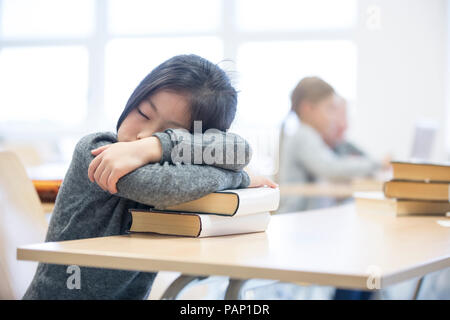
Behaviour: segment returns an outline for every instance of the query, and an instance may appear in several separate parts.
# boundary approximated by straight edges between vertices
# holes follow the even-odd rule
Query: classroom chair
[[[16,154],[22,163],[26,166],[37,166],[43,164],[44,160],[40,151],[36,146],[24,143],[18,143],[10,142],[8,143],[3,143],[0,148],[0,151],[10,151]]]
[[[28,177],[23,165],[16,154],[10,151],[1,151],[0,154],[0,299],[21,299],[33,277],[37,266],[36,262],[20,261],[16,259],[16,248],[26,244],[44,242],[46,231],[48,226],[39,197],[31,181]]]

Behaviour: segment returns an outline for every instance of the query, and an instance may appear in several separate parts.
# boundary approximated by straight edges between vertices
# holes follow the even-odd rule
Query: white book
[[[261,187],[259,188],[250,188],[225,190],[211,193],[201,198],[166,208],[165,210],[179,212],[206,213],[232,216],[245,215],[260,212],[274,211],[278,209],[280,198],[280,192],[278,188]]]
[[[257,232],[265,231],[269,223],[271,216],[270,212],[259,212],[261,213],[250,214],[234,217],[211,215],[200,215],[201,223],[202,228],[198,237],[216,236],[234,234]]]
[[[149,232],[168,235],[174,235],[196,237],[204,237],[259,232],[265,231],[269,223],[271,216],[270,212],[262,212],[238,216],[234,217],[205,214],[182,213],[176,212],[164,212],[146,211],[134,209],[130,209],[132,216],[132,224],[130,230],[132,232]]]

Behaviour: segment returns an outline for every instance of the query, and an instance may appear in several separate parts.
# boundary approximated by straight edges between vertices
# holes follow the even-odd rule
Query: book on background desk
[[[149,232],[170,235],[197,237],[217,236],[265,231],[271,218],[270,212],[261,212],[233,217],[208,214],[185,213],[165,211],[165,212],[146,211],[130,209],[132,216],[132,224],[130,230],[132,232]]]
[[[427,181],[446,182],[450,182],[450,163],[446,162],[427,162],[405,161],[392,161],[391,163],[393,171],[393,180],[406,180]]]
[[[434,201],[410,200],[391,198],[386,198],[382,192],[356,192],[354,195],[357,213],[362,213],[385,214],[395,216],[422,215],[438,215],[445,216],[447,212],[450,212],[450,203],[447,201]]]
[[[436,182],[414,181],[395,180],[391,180],[384,184],[384,193],[386,197],[390,198],[418,200],[449,201],[449,182]]]
[[[355,194],[355,200],[358,212],[372,212],[389,213],[396,216],[409,215],[445,215],[450,211],[449,194],[450,172],[450,163],[406,161],[392,161],[393,179],[384,183],[383,188],[383,193],[361,193]]]

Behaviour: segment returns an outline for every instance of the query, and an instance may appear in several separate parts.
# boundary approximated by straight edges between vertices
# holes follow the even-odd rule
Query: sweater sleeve
[[[159,163],[147,164],[127,174],[119,179],[116,186],[118,191],[115,195],[148,205],[161,209],[169,206],[196,199],[212,192],[228,189],[244,188],[248,186],[250,182],[248,175],[243,171],[236,172],[206,165],[184,164],[179,163],[172,165],[167,162],[163,164]],[[74,158],[85,173],[80,179],[86,179],[91,183],[88,178],[87,171],[90,163],[94,158],[90,151],[104,145],[117,142],[112,133],[96,133],[85,136],[77,143],[74,154]],[[96,185],[98,190],[108,193]]]
[[[249,180],[248,176],[244,171],[236,172],[214,167],[202,165],[182,164],[171,165],[167,162],[163,164],[149,164],[139,168],[132,172],[122,177],[117,184],[118,195],[142,203],[160,208],[174,205],[199,198],[213,192],[228,189],[243,188],[249,186]]]
[[[208,130],[202,134],[198,133],[192,134],[186,130],[182,129],[168,129],[163,132],[159,132],[152,134],[160,140],[163,152],[160,163],[168,162],[171,164],[175,163],[192,164],[204,164],[224,169],[235,171],[240,171],[250,162],[252,154],[252,150],[248,142],[243,138],[236,134],[217,130]]]

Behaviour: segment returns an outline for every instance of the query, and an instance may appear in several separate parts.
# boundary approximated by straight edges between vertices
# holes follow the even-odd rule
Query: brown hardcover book
[[[450,182],[450,163],[422,162],[408,162],[395,161],[391,162],[393,169],[393,180],[408,180],[427,181]]]
[[[149,232],[168,235],[186,236],[193,237],[200,237],[217,236],[265,231],[268,225],[271,216],[269,212],[263,212],[233,217],[208,214],[203,214],[185,213],[165,211],[166,212],[147,210],[129,209],[132,216],[132,224],[130,230],[132,232]]]
[[[438,215],[445,216],[447,212],[450,212],[450,203],[447,201],[435,201],[413,200],[406,200],[391,198],[386,198],[382,192],[358,192],[354,194],[357,213],[362,213],[385,214],[395,216],[420,215]]]
[[[245,215],[260,212],[273,211],[277,209],[279,204],[280,193],[279,189],[264,187],[256,188],[232,189],[211,193],[198,199],[166,208],[167,211],[201,213],[207,213],[231,216]]]
[[[391,198],[403,199],[420,200],[449,201],[449,183],[439,182],[432,182],[410,181],[391,180],[384,184],[384,193],[386,197]]]

